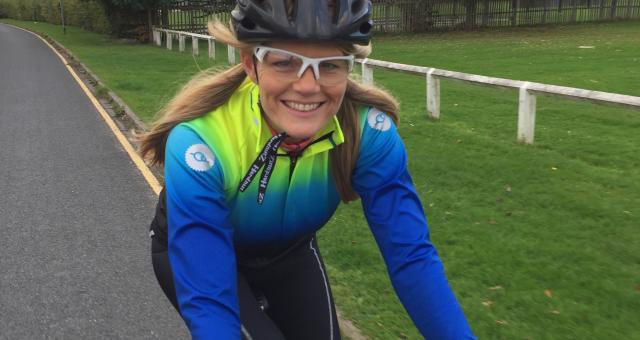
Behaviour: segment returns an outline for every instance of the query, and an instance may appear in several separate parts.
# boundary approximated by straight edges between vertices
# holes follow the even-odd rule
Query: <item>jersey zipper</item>
[[[298,155],[296,154],[294,155],[289,155],[290,160],[289,179],[289,185],[291,182],[292,176],[296,165],[297,163]]]

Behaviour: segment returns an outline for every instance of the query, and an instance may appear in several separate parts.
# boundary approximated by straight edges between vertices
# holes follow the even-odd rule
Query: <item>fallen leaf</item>
[[[627,214],[631,214],[631,212],[629,211],[625,211],[627,210],[623,211],[623,213]]]
[[[490,307],[493,303],[494,302],[490,300],[486,300],[481,303],[486,307]]]
[[[457,144],[461,144],[462,142],[462,140],[458,139],[458,141],[457,139],[455,143]]]
[[[497,224],[497,221],[493,220],[490,220],[488,223],[492,225],[493,225]]]
[[[498,290],[503,289],[503,287],[499,285],[495,285],[497,286],[489,287],[490,290]]]
[[[481,223],[477,221],[473,223],[476,225],[479,225]]]
[[[505,200],[504,199],[500,197],[496,199],[496,203],[501,203]]]
[[[503,320],[496,320],[496,324],[501,325],[507,325],[508,323],[507,321]]]
[[[509,185],[508,184],[505,188],[505,191],[508,192],[512,192],[512,187]]]
[[[554,171],[559,169],[556,167],[551,167],[551,170],[555,170]]]
[[[548,298],[552,298],[553,293],[552,292],[552,291],[547,289],[547,290],[544,291],[544,293]]]
[[[635,286],[635,290],[638,292],[640,292],[640,284],[638,284]]]
[[[352,244],[356,244],[358,242],[354,240],[351,241]]]
[[[377,325],[381,327],[383,327],[383,324],[379,322],[376,322]]]
[[[596,47],[594,46],[583,45],[578,47],[581,49],[593,49]]]
[[[556,310],[552,310],[551,313],[557,315],[561,314],[560,313],[560,311]]]

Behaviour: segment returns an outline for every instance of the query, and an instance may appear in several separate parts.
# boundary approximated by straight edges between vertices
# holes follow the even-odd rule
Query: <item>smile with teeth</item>
[[[316,109],[322,104],[320,103],[314,103],[308,104],[300,103],[289,101],[284,101],[284,104],[290,108],[291,108],[298,111],[305,112],[311,111]]]

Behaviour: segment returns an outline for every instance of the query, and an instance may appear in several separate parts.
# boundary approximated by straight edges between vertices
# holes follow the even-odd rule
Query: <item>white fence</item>
[[[640,97],[611,93],[522,81],[490,77],[426,67],[402,64],[370,59],[360,59],[356,61],[362,65],[362,79],[365,84],[373,84],[373,68],[380,68],[418,75],[426,76],[426,97],[427,117],[437,120],[440,116],[440,79],[450,79],[478,85],[514,89],[519,90],[519,100],[517,138],[520,143],[532,144],[534,139],[536,108],[536,95],[543,95],[555,96],[583,101],[588,101],[640,110]],[[185,51],[185,37],[189,36],[192,40],[192,50],[194,54],[198,55],[198,39],[205,39],[209,41],[209,57],[215,59],[215,38],[211,36],[185,32],[154,28],[153,32],[155,44],[162,46],[162,33],[166,34],[166,47],[171,50],[173,39],[177,36],[181,51]],[[235,48],[228,46],[228,61],[230,65],[235,64]]]
[[[208,57],[215,60],[216,56],[216,50],[215,39],[213,36],[187,32],[164,29],[156,28],[152,28],[154,43],[158,46],[162,46],[163,38],[163,33],[166,41],[166,48],[170,50],[173,48],[173,41],[177,38],[179,45],[179,52],[185,52],[185,40],[187,36],[191,39],[193,55],[199,55],[199,40],[202,39],[208,41]],[[227,47],[228,64],[232,65],[236,63],[235,48],[228,46]]]

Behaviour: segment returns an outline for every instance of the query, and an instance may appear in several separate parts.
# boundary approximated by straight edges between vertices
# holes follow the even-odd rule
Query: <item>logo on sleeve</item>
[[[391,125],[391,120],[386,114],[381,111],[374,108],[369,111],[367,119],[369,126],[374,129],[382,131],[386,131],[390,129]]]
[[[214,166],[215,162],[215,157],[211,151],[206,145],[202,144],[194,144],[189,147],[186,151],[185,156],[185,160],[188,166],[193,170],[201,172],[206,171],[210,169]]]

